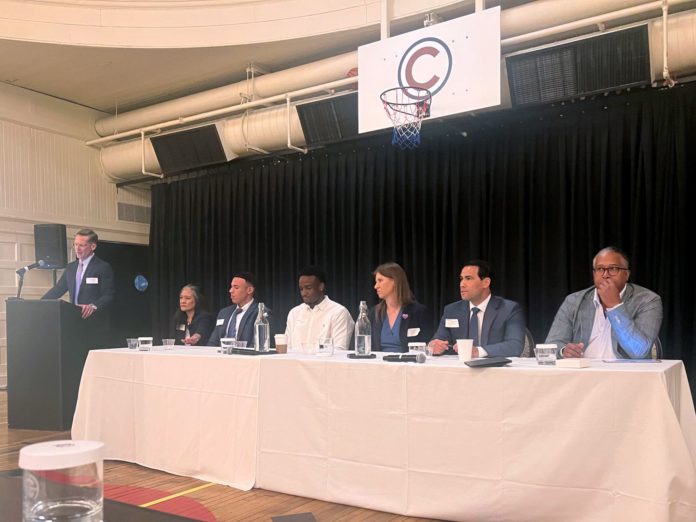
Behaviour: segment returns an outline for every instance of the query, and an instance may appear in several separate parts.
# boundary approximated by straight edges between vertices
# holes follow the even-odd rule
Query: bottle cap
[[[62,469],[80,466],[100,461],[102,457],[103,442],[94,441],[73,440],[60,440],[34,444],[21,448],[19,456],[19,467],[28,470],[51,470]]]

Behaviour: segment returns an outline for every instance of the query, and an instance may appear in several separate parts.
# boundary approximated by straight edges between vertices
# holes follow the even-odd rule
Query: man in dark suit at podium
[[[114,276],[113,271],[109,263],[97,257],[94,253],[97,247],[98,235],[91,229],[81,229],[76,235],[73,244],[77,260],[69,263],[55,286],[44,295],[41,299],[57,299],[69,292],[70,302],[80,307],[82,319],[87,319],[95,313],[101,317],[103,311],[114,300]]]

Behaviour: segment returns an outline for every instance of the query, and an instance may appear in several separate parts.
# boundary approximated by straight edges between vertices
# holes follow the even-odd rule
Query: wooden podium
[[[103,322],[96,317],[82,320],[79,307],[62,300],[11,300],[7,302],[8,423],[9,427],[15,429],[36,429],[62,431],[70,429],[76,403],[82,370],[89,349],[99,346],[99,340],[106,332],[102,331]]]

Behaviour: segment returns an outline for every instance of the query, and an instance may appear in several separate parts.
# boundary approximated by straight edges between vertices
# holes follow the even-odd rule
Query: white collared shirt
[[[593,299],[593,303],[595,306],[595,316],[590,339],[584,353],[584,358],[607,359],[615,359],[617,356],[612,345],[611,324],[606,315],[595,288]],[[626,290],[625,286],[620,293],[621,300]],[[620,304],[612,308],[607,309],[608,312],[624,304]]]
[[[478,328],[479,344],[481,343],[481,339],[483,322],[485,311],[493,294],[489,294],[487,298],[478,305],[474,305],[470,301],[470,309],[469,322],[473,313],[472,309],[475,307],[479,309],[477,317],[478,321]],[[477,346],[479,353],[478,357],[486,357],[488,354],[486,350],[481,346]]]
[[[320,339],[332,338],[335,349],[348,349],[348,345],[354,326],[354,322],[348,310],[343,306],[331,300],[327,295],[323,300],[312,308],[304,303],[297,306],[290,310],[287,318],[286,333],[289,348],[299,348],[302,343],[316,342]]]

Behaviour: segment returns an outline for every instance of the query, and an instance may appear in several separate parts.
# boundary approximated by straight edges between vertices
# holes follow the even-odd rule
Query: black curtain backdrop
[[[417,298],[439,317],[445,304],[458,299],[458,274],[465,260],[485,258],[495,266],[494,293],[520,302],[526,310],[528,325],[538,342],[542,342],[564,295],[591,285],[591,259],[599,248],[612,244],[623,247],[631,256],[631,280],[656,291],[663,297],[665,313],[661,336],[667,357],[681,359],[696,372],[694,289],[696,280],[686,254],[694,225],[694,168],[696,164],[696,86],[689,85],[667,90],[648,90],[552,107],[509,111],[429,123],[423,127],[424,143],[415,151],[403,152],[392,147],[386,135],[374,136],[300,155],[230,163],[152,187],[151,243],[153,264],[154,324],[167,334],[180,287],[189,281],[201,285],[213,312],[229,304],[227,291],[232,273],[250,269],[258,276],[260,298],[274,309],[272,329],[282,332],[288,310],[300,302],[296,272],[306,264],[319,264],[328,271],[327,293],[356,315],[359,299],[375,303],[372,272],[379,263],[393,260],[405,267]]]

